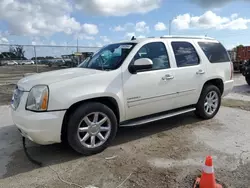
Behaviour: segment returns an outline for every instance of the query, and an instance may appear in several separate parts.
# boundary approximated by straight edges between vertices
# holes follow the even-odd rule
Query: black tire
[[[95,102],[89,102],[83,104],[76,109],[71,115],[69,121],[67,129],[67,137],[69,145],[77,152],[84,155],[91,155],[102,152],[104,150],[110,145],[111,141],[115,138],[117,131],[118,124],[117,123],[117,119],[114,113],[110,108],[105,105],[101,103]],[[78,137],[78,132],[77,134],[78,126],[79,124],[84,117],[93,112],[100,112],[106,115],[109,119],[111,123],[111,130],[108,139],[101,146],[94,148],[89,148],[82,145]]]
[[[203,119],[210,119],[214,117],[217,113],[220,107],[221,103],[221,93],[219,89],[214,85],[205,85],[201,93],[198,103],[196,105],[196,109],[195,114],[199,117]],[[213,91],[217,93],[218,97],[218,105],[216,109],[212,114],[208,114],[205,109],[204,105],[206,96],[211,92],[212,91]]]
[[[245,78],[248,85],[250,85],[250,76],[246,76]]]

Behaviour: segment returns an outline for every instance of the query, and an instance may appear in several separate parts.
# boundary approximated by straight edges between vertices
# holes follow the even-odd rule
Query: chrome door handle
[[[170,80],[174,78],[174,76],[169,74],[165,75],[163,78],[162,76],[162,80]]]
[[[201,69],[197,71],[196,74],[205,74],[205,71]]]

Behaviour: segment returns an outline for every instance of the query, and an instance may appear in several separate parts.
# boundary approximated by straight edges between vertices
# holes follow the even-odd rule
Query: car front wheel
[[[211,85],[205,85],[199,99],[198,104],[197,102],[195,114],[203,119],[210,119],[214,117],[217,113],[220,107],[221,103],[221,93],[217,86]]]
[[[89,102],[91,103],[86,103],[77,108],[71,115],[68,126],[68,132],[67,130],[68,138],[68,142],[71,147],[76,151],[84,155],[90,155],[98,153],[102,151],[107,148],[116,135],[117,129],[117,121],[116,117],[114,113],[110,108],[105,105],[101,103],[93,102]]]

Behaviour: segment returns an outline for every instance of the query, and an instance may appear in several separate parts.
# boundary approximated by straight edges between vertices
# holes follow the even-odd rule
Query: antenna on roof
[[[131,39],[132,40],[136,40],[136,39],[133,35]]]

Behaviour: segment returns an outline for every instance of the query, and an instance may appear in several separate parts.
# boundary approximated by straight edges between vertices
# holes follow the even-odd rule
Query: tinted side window
[[[199,45],[207,57],[210,62],[212,63],[229,62],[230,60],[228,54],[226,50],[220,43],[204,42],[198,42]]]
[[[153,66],[151,70],[155,70],[164,69],[170,68],[169,60],[167,52],[165,45],[161,42],[151,42],[153,43],[149,43],[140,48],[140,49],[136,54],[134,58],[134,60],[136,60],[142,58],[148,58],[152,60],[153,64]]]
[[[175,56],[176,62],[178,67],[182,67],[189,66],[198,65],[199,63],[199,58],[195,49],[192,44],[191,44],[187,42],[173,42],[171,43]]]

